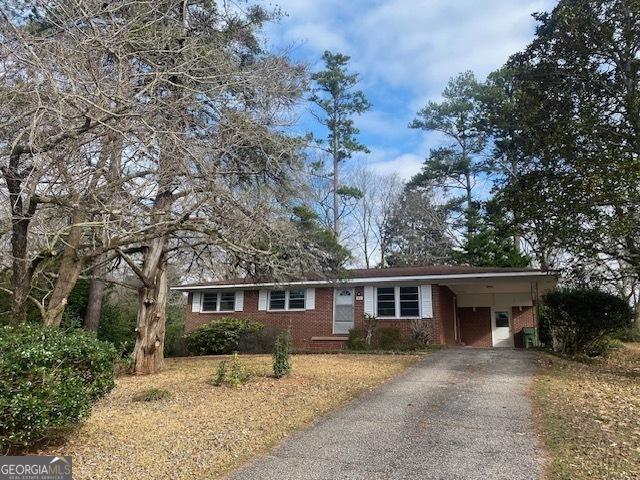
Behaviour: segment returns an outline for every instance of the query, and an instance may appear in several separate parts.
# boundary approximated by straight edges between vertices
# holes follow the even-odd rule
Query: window
[[[288,309],[305,309],[305,290],[291,290],[287,293],[289,293],[289,302]]]
[[[383,288],[377,288],[377,315],[384,317],[396,317],[395,302],[395,287],[385,287]]]
[[[400,287],[400,317],[419,317],[419,298],[418,287]]]
[[[415,318],[420,316],[420,298],[418,286],[407,286],[405,287],[382,287],[376,289],[377,309],[377,316],[381,317],[402,318]]]
[[[269,295],[269,310],[301,310],[305,309],[305,303],[306,289],[299,289],[297,290],[279,290],[271,291]]]
[[[230,312],[235,310],[235,292],[230,292],[205,292],[202,296],[202,312]]]
[[[202,312],[213,312],[217,311],[217,305],[218,293],[204,293],[202,298]]]
[[[235,307],[235,292],[220,292],[219,311],[233,311]]]
[[[509,313],[505,311],[496,311],[495,314],[495,324],[496,328],[507,327],[508,329],[509,325]]]
[[[270,293],[269,310],[284,310],[286,302],[286,291],[273,291]]]

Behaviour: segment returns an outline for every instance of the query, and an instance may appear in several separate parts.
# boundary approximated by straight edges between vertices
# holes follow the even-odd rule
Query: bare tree
[[[281,133],[292,117],[286,114],[296,104],[305,86],[304,70],[281,57],[262,51],[259,30],[272,16],[256,6],[215,5],[205,0],[177,0],[105,2],[96,0],[52,1],[21,2],[25,12],[38,12],[30,21],[1,9],[2,59],[0,106],[8,121],[1,125],[0,160],[12,216],[12,281],[9,287],[16,312],[24,312],[26,298],[38,304],[45,324],[59,325],[69,294],[80,276],[117,257],[123,260],[139,279],[139,306],[133,367],[135,373],[150,373],[162,369],[168,260],[174,249],[214,245],[256,272],[281,278],[318,265],[325,252],[290,223],[292,200],[299,188],[292,186],[301,167],[300,142]],[[29,294],[39,274],[51,286],[41,298]]]
[[[346,219],[344,223],[352,227],[353,235],[349,238],[350,242],[359,253],[366,268],[372,268],[377,262],[383,267],[388,247],[385,231],[392,208],[400,197],[403,186],[402,182],[397,175],[380,175],[374,172],[365,165],[361,163],[350,172],[349,182],[360,191],[361,195],[350,217]]]

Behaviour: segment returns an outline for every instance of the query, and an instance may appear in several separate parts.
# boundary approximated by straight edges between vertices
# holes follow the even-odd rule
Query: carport
[[[478,347],[523,347],[523,327],[537,327],[537,306],[541,295],[555,286],[557,279],[553,276],[523,276],[518,278],[479,278],[448,283],[446,286],[453,292],[455,305],[453,318],[456,344]]]

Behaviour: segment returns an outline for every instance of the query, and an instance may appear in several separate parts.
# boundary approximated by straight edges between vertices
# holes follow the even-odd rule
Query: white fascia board
[[[432,275],[404,276],[375,277],[365,278],[353,278],[330,280],[303,281],[280,283],[229,284],[213,285],[204,285],[182,286],[171,287],[171,290],[182,291],[207,290],[230,289],[269,288],[273,288],[295,286],[304,286],[354,284],[371,284],[401,282],[426,281],[437,283],[441,280],[463,280],[508,278],[535,277],[555,278],[557,275],[551,272],[502,272],[500,273],[480,273],[458,274]]]

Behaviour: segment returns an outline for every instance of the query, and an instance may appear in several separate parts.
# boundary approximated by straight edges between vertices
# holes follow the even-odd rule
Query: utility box
[[[523,327],[523,339],[525,348],[530,348],[539,347],[540,345],[538,334],[538,328],[532,327]]]

